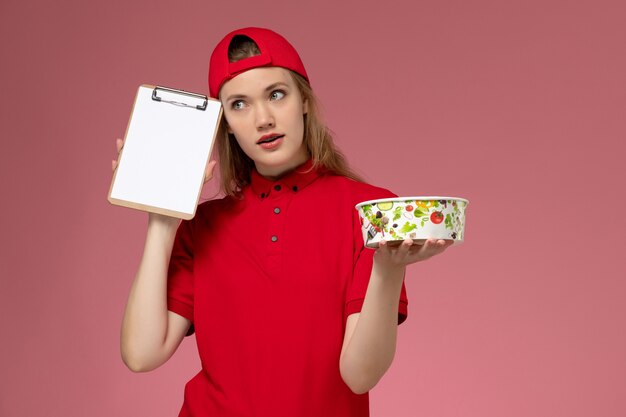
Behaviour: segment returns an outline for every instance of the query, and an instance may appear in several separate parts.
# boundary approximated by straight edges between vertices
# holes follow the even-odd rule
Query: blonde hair
[[[313,163],[313,169],[322,169],[333,174],[347,177],[360,182],[364,181],[349,166],[343,154],[335,145],[330,130],[322,123],[319,113],[318,101],[307,80],[298,74],[289,70],[290,74],[295,82],[303,98],[308,104],[308,110],[304,116],[304,141]],[[221,191],[227,195],[238,195],[242,188],[250,183],[252,170],[255,168],[254,161],[245,154],[237,142],[233,134],[228,133],[227,124],[223,115],[217,135],[217,144],[220,163]],[[260,54],[258,47],[250,38],[243,36],[236,36],[231,43],[229,50],[229,61],[234,62],[249,57]]]

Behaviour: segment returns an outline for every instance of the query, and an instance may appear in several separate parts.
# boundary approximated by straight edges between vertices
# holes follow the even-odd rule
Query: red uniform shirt
[[[361,310],[372,268],[373,250],[364,248],[356,204],[362,201],[393,196],[388,190],[311,169],[310,161],[274,183],[253,172],[251,185],[244,188],[241,198],[226,197],[201,204],[193,220],[182,222],[177,234],[169,267],[168,309],[192,321],[195,331],[202,369],[186,386],[184,404],[179,416],[210,417],[302,417],[369,416],[368,394],[356,395],[345,384],[340,375],[339,360],[347,316]],[[406,293],[403,286],[399,307],[399,323],[407,317]]]

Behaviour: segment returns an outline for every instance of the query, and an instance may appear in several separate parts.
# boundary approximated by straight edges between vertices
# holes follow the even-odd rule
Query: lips
[[[283,137],[285,135],[281,134],[271,133],[273,134],[268,134],[261,137],[257,142],[259,145],[273,142],[278,139]]]

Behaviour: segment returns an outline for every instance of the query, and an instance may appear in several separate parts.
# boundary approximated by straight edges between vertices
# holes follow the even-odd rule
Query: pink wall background
[[[470,199],[466,243],[407,272],[411,316],[401,327],[399,348],[393,367],[371,394],[373,416],[510,416],[625,416],[626,412],[626,303],[624,156],[626,133],[626,8],[622,1],[471,1],[267,2],[242,0],[238,2],[168,1],[51,2],[3,0],[0,6],[1,193],[2,197],[0,268],[0,414],[4,417],[43,416],[175,416],[180,406],[184,383],[199,369],[193,339],[186,340],[170,363],[150,374],[132,374],[119,360],[119,328],[128,290],[142,252],[147,215],[108,204],[106,197],[111,179],[110,162],[115,156],[114,139],[123,136],[137,85],[148,82],[204,93],[210,48],[229,30],[244,25],[268,26],[282,33],[298,47],[338,142],[353,163],[372,182],[404,195],[457,195]]]

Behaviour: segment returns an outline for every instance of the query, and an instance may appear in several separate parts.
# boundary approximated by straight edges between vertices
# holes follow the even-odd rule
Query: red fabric
[[[168,308],[193,322],[203,370],[186,385],[184,404],[179,416],[331,417],[368,416],[368,394],[356,395],[344,384],[339,371],[339,359],[347,315],[360,311],[371,271],[373,250],[364,248],[357,211],[353,207],[361,201],[394,196],[389,191],[342,177],[311,171],[310,162],[277,182],[271,182],[254,173],[251,186],[245,188],[241,199],[227,198],[201,203],[193,220],[182,222],[177,235],[170,264],[168,287]],[[399,310],[399,322],[403,321],[407,313],[406,293],[403,286]]]
[[[227,81],[241,73],[254,68],[269,66],[282,67],[294,71],[309,81],[305,68],[297,51],[284,37],[277,33],[268,29],[253,27],[248,27],[233,31],[226,35],[217,45],[211,55],[208,78],[209,92],[211,97],[218,98],[220,88]],[[260,51],[260,55],[249,57],[233,63],[229,62],[228,51],[232,39],[238,35],[243,35],[248,37],[256,43]]]

